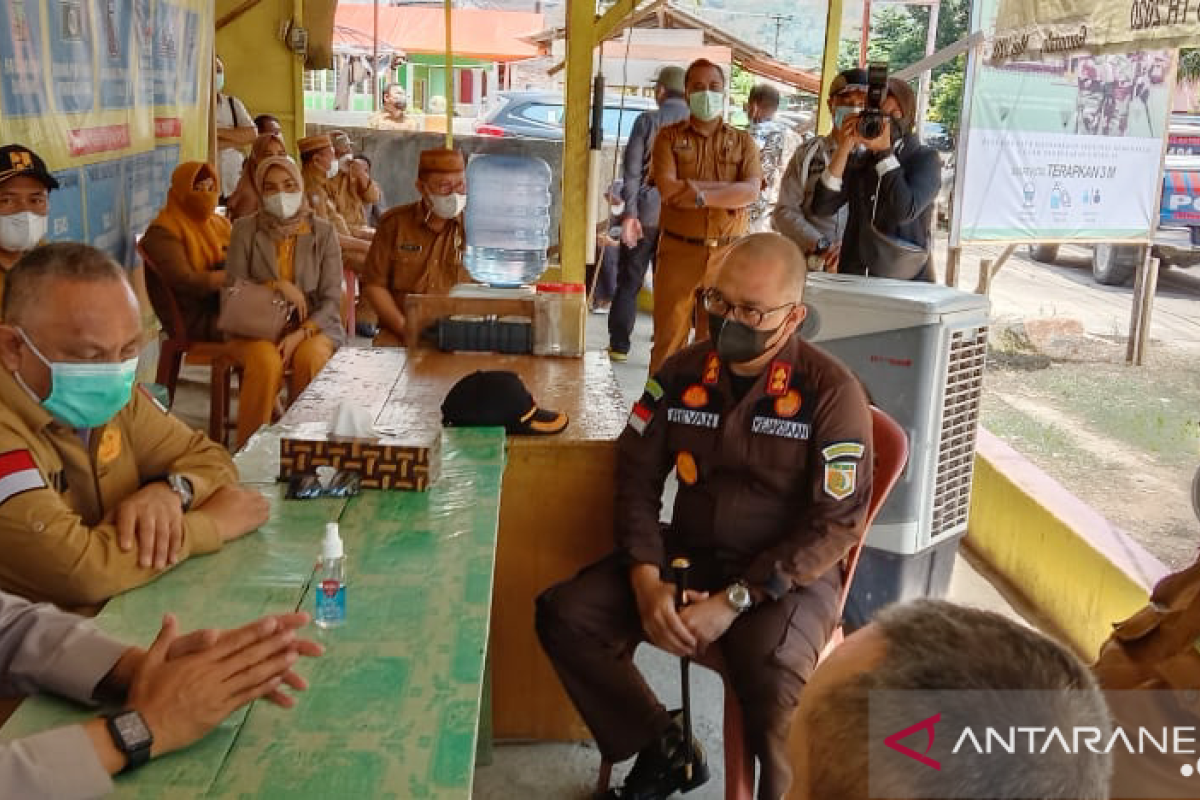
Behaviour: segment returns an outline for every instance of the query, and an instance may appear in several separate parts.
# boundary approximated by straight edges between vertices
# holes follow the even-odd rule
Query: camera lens
[[[874,139],[879,137],[882,133],[882,117],[878,112],[868,111],[862,114],[859,119],[858,128],[859,135],[865,139]]]

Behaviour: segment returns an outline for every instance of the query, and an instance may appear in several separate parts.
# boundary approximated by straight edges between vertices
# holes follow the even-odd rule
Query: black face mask
[[[785,323],[773,329],[765,331],[753,328],[743,323],[711,313],[708,314],[710,335],[719,356],[725,363],[736,364],[751,362],[763,355],[769,348],[769,344]]]

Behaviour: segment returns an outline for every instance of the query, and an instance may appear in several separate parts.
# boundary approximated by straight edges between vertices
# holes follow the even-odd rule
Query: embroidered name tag
[[[419,252],[423,249],[421,245],[417,244],[407,244],[401,243],[398,249],[405,252]]]
[[[791,420],[757,416],[752,419],[752,432],[754,433],[798,440],[809,440],[811,432],[810,424]]]
[[[720,415],[715,413],[677,408],[669,408],[667,414],[668,421],[672,423],[714,429],[719,427]]]

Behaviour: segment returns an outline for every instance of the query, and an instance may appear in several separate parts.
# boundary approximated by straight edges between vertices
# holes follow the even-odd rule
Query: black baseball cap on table
[[[518,375],[509,371],[477,371],[460,380],[448,393],[441,407],[444,425],[452,427],[504,427],[509,434],[558,434],[567,427],[569,420],[567,414],[539,408]]]
[[[52,174],[48,171],[44,161],[34,152],[28,148],[18,144],[14,144],[0,147],[0,184],[12,178],[24,175],[35,178],[45,185],[47,189],[51,190],[59,188],[59,184]]]

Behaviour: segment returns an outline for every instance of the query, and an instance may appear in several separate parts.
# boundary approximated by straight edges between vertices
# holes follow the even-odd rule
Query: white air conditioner
[[[804,299],[809,313],[802,329],[803,336],[840,359],[861,379],[874,403],[902,425],[909,437],[909,465],[874,522],[854,580],[845,617],[853,628],[865,623],[879,606],[913,597],[945,595],[959,541],[966,530],[986,352],[989,303],[985,297],[934,284],[845,275],[810,274]]]

